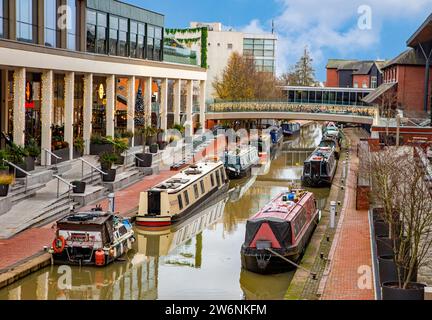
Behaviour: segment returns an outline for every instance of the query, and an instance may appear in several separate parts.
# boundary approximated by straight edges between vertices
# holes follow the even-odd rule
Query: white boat
[[[224,164],[217,158],[213,157],[200,162],[185,169],[176,175],[140,195],[139,210],[136,220],[137,226],[152,227],[164,227],[169,226],[198,212],[204,203],[211,201],[227,191],[229,186],[229,180],[225,171]]]
[[[225,152],[224,157],[224,164],[228,175],[230,179],[237,179],[246,177],[251,175],[252,166],[253,167],[258,165],[260,160],[257,147],[252,146],[245,146],[232,151]]]

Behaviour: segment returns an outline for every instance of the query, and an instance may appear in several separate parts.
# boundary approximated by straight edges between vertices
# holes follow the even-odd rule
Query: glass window
[[[188,191],[186,191],[184,192],[185,202],[186,206],[190,206],[188,205],[190,204]]]
[[[107,15],[102,13],[97,13],[97,24],[98,26],[107,27]]]
[[[204,194],[205,194],[205,188],[204,181],[202,180],[200,181],[201,193]]]
[[[221,184],[221,181],[219,171],[216,171],[216,178],[218,186],[222,185]]]
[[[178,198],[179,209],[182,210],[183,208],[183,202],[181,194],[180,196],[179,194],[177,198]]]
[[[128,31],[128,20],[126,19],[120,19],[119,22],[119,44],[118,42],[119,47],[118,51],[118,55],[123,56],[127,56]]]
[[[67,4],[70,10],[70,17],[68,17],[68,22],[67,41],[67,49],[72,50],[76,50],[77,44],[77,1],[75,0],[67,0]]]
[[[215,185],[214,177],[212,173],[210,176],[211,180],[211,186],[214,187]]]
[[[254,50],[254,56],[256,56],[260,57],[264,56],[264,51],[262,50]]]
[[[137,40],[137,58],[145,58],[145,37],[140,35],[138,35]]]
[[[96,12],[91,10],[87,10],[87,23],[90,24],[96,25],[97,23],[97,16]]]
[[[8,18],[7,20],[8,14],[8,1],[10,0],[0,0],[0,38],[7,38],[8,36]]]
[[[113,55],[117,55],[118,41],[118,36],[119,22],[118,18],[114,17],[110,17],[110,22],[109,41],[109,54]]]
[[[147,58],[153,60],[154,58],[154,51],[153,53],[154,47],[154,38],[148,37],[147,40]]]
[[[34,43],[36,42],[36,31],[33,27],[33,0],[17,0],[16,4],[17,30],[17,40],[20,41]]]
[[[244,44],[247,45],[253,45],[254,42],[253,39],[244,39]]]
[[[196,185],[195,183],[194,188],[195,199],[198,199],[199,197],[199,191],[197,183]]]
[[[104,54],[108,53],[107,52],[106,43],[106,28],[98,26],[97,29],[97,53]]]
[[[272,50],[265,50],[264,52],[264,56],[269,57],[273,57],[274,55],[274,51]]]
[[[96,51],[96,25],[92,25],[88,24],[87,27],[87,52],[91,52],[95,53]]]
[[[56,33],[57,25],[56,27],[57,21],[56,4],[56,0],[45,0],[44,5],[45,33],[44,31],[45,41],[45,46],[54,47],[58,46],[57,45],[57,31]]]

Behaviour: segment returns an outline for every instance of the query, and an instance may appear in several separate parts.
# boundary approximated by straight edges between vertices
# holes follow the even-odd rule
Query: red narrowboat
[[[295,263],[299,262],[317,225],[321,218],[321,211],[317,208],[317,204],[313,193],[301,189],[297,189],[282,193],[251,218],[247,221],[245,241],[242,247],[242,264],[243,268],[256,273],[267,274],[282,273],[294,268],[294,265],[281,258],[281,256]],[[270,252],[269,249],[277,254]]]

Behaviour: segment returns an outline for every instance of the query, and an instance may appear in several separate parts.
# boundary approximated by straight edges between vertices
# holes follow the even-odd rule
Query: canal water
[[[5,288],[0,291],[0,300],[13,299],[50,300],[63,299],[126,300],[167,299],[230,299],[283,299],[294,273],[290,272],[284,274],[264,276],[242,270],[240,252],[245,234],[245,226],[247,219],[273,198],[289,186],[298,184],[302,173],[302,163],[311,152],[306,150],[318,145],[321,139],[321,125],[312,124],[303,128],[299,135],[285,142],[284,146],[279,150],[270,165],[261,169],[258,175],[242,181],[231,182],[231,191],[218,202],[171,230],[155,231],[136,229],[136,242],[132,251],[122,260],[102,269],[87,267],[51,266],[37,272]],[[315,189],[319,206],[323,208],[329,193],[329,189]]]

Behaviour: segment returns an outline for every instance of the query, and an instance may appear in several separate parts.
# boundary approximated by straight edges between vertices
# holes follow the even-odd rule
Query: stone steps
[[[83,194],[72,194],[71,197],[73,201],[80,205],[78,207],[82,207],[97,201],[103,198],[108,194],[107,189],[103,186],[92,186],[90,185],[86,187],[86,192]]]
[[[131,170],[133,171],[128,171],[117,174],[116,179],[116,181],[112,182],[103,182],[103,186],[108,189],[109,192],[115,192],[125,188],[137,182],[143,178],[145,176],[138,170]]]

